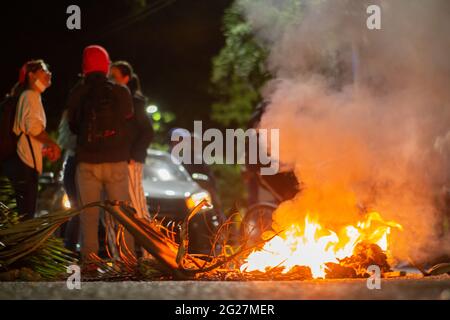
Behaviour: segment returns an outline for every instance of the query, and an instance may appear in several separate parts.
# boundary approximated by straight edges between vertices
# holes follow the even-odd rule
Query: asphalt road
[[[401,299],[443,299],[450,300],[450,276],[444,275],[442,276],[417,279],[417,278],[382,279],[380,289],[368,290],[367,281],[359,279],[337,280],[287,281],[220,282],[204,281],[164,281],[142,282],[82,282],[80,290],[69,290],[64,282],[0,282],[0,299],[157,299],[194,300],[262,299]]]

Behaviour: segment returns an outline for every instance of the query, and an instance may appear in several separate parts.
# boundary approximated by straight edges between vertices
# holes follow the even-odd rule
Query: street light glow
[[[146,109],[147,113],[152,114],[158,111],[158,107],[155,105],[149,105]]]

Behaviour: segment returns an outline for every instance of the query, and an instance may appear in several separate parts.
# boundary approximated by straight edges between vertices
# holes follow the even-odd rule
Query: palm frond
[[[55,280],[65,275],[67,266],[78,262],[73,252],[65,248],[62,240],[52,235],[56,227],[47,224],[43,238],[34,226],[28,224],[24,224],[16,210],[14,192],[8,180],[0,176],[0,233],[3,233],[0,237],[0,270],[8,270],[6,279],[14,280],[14,277],[18,277],[23,280]]]

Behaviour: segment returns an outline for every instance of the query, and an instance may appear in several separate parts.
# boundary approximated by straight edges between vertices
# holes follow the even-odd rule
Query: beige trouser
[[[102,195],[102,191],[106,191],[106,195],[109,200],[130,201],[128,189],[129,179],[127,162],[118,162],[116,163],[108,163],[96,164],[82,163],[78,164],[76,172],[76,180],[81,204],[84,205],[101,200]],[[99,208],[89,208],[84,210],[80,217],[81,229],[81,252],[82,260],[86,260],[90,253],[98,254],[99,245],[98,240]],[[134,252],[134,238],[125,230],[125,241],[130,251]]]
[[[133,207],[137,212],[138,217],[144,219],[149,219],[150,215],[148,209],[147,203],[143,186],[143,168],[144,164],[138,162],[134,162],[129,164],[128,169],[129,167],[129,192],[131,200]]]
[[[147,203],[143,186],[143,174],[144,164],[137,162],[133,162],[128,165],[129,173],[129,192],[133,208],[135,208],[138,218],[149,220],[150,216],[148,209]],[[142,247],[143,256],[146,257],[150,256],[148,252]]]

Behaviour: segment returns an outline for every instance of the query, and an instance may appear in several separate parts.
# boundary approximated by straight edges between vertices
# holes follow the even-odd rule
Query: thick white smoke
[[[301,0],[299,12],[287,23],[279,19],[279,12],[296,1],[292,0],[241,0],[240,4],[259,41],[270,49],[268,67],[275,79],[268,84],[264,91],[265,98],[271,102],[261,121],[261,128],[280,128],[280,160],[295,169],[296,175],[305,185],[305,190],[292,201],[282,204],[274,217],[276,222],[283,226],[302,219],[307,212],[318,214],[321,220],[331,224],[346,224],[360,218],[358,205],[376,209],[385,219],[395,220],[403,225],[405,230],[400,234],[394,234],[393,253],[400,258],[408,256],[418,259],[437,253],[449,253],[449,241],[439,240],[438,229],[442,216],[440,205],[444,184],[449,180],[450,138],[450,2],[445,0],[397,0],[371,1],[325,0],[321,1]],[[368,30],[366,26],[368,4],[378,4],[381,8],[381,30]]]

